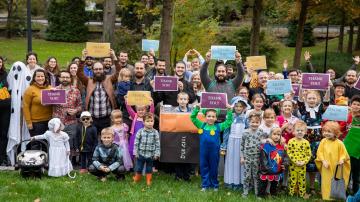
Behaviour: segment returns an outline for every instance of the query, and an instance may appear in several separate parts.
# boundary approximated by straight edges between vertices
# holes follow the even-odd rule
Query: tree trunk
[[[112,43],[114,39],[115,24],[116,18],[116,5],[117,1],[115,0],[105,0],[104,4],[103,15],[103,28],[102,41],[104,42],[108,42]]]
[[[353,41],[354,29],[354,25],[352,21],[350,24],[349,37],[347,50],[348,51],[346,52],[351,54],[353,51]]]
[[[296,45],[294,58],[293,67],[294,68],[299,68],[300,66],[301,56],[303,41],[304,33],[303,33],[306,20],[307,16],[307,9],[309,1],[310,0],[301,0],[300,16],[299,17],[297,31]]]
[[[338,48],[338,52],[342,53],[343,51],[344,35],[345,19],[345,13],[346,12],[342,11],[341,16],[341,20],[340,31],[339,35]]]
[[[360,20],[359,18],[357,22],[358,26],[357,25],[358,28],[357,33],[357,37],[355,45],[355,49],[353,50],[358,51],[360,51]]]
[[[253,7],[252,26],[251,30],[250,49],[250,55],[254,56],[259,55],[259,45],[260,31],[261,13],[262,15],[263,5],[262,0],[255,0],[254,3]]]
[[[8,17],[7,15],[6,31],[6,36],[7,38],[11,38],[12,37],[12,33],[13,17],[13,0],[8,0],[7,7]]]
[[[163,7],[161,17],[162,15],[161,31],[160,35],[159,56],[166,61],[166,65],[170,68],[171,64],[170,58],[171,56],[170,52],[172,43],[172,30],[173,18],[174,0],[164,0],[163,3]]]
[[[145,4],[146,12],[145,16],[144,17],[144,21],[145,29],[150,29],[150,28],[153,23],[153,16],[149,11],[153,8],[154,4],[153,5],[153,0],[143,0]]]

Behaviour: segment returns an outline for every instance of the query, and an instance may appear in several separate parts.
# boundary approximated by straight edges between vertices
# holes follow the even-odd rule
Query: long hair
[[[46,62],[44,66],[44,69],[49,72],[53,73],[54,75],[58,75],[60,70],[58,64],[58,60],[54,57],[49,57]],[[49,63],[51,59],[55,59],[56,63],[56,66],[55,66],[53,71],[50,70],[51,67],[50,67]]]
[[[2,66],[0,68],[0,74],[4,73],[5,72],[6,72],[5,64],[4,59],[1,55],[0,57],[1,62],[2,60]]]
[[[47,72],[43,69],[39,69],[35,70],[35,71],[32,78],[30,85],[32,85],[37,82],[35,80],[36,75],[38,72],[42,72],[43,73],[45,77],[45,81],[43,85],[45,86],[49,86],[50,84],[48,76],[46,73]]]

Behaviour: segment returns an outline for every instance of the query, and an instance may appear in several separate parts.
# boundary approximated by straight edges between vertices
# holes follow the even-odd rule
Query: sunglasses
[[[89,121],[91,119],[89,117],[85,117],[85,118],[80,119],[83,121]]]

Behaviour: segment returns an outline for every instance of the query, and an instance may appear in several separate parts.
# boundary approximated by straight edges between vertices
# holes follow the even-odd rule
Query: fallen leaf
[[[36,202],[41,202],[41,199],[39,198],[37,198],[33,201]]]

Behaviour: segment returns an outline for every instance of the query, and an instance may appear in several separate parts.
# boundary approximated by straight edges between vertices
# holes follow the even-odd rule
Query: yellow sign
[[[102,43],[86,42],[86,48],[88,55],[96,58],[107,57],[111,56],[110,55],[110,43]]]
[[[266,56],[248,56],[250,57],[246,57],[246,67],[253,70],[260,70],[267,69],[266,58]]]
[[[127,101],[128,105],[135,106],[133,105],[143,106],[147,106],[151,104],[151,100],[152,100],[151,96],[151,92],[149,91],[128,91],[127,97]]]

